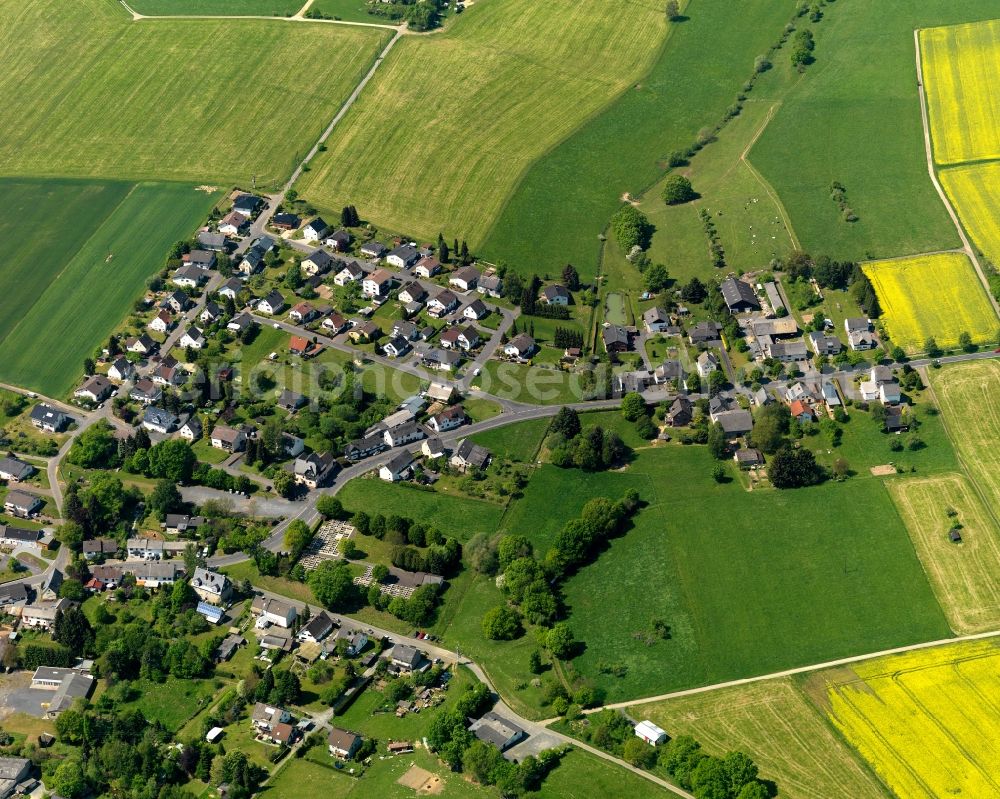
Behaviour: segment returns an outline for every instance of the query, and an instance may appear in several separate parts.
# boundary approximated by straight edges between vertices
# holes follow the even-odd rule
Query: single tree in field
[[[975,351],[976,347],[972,340],[971,335],[967,332],[962,332],[959,336],[958,343],[965,353],[970,353]]]
[[[665,14],[668,20],[673,21],[677,19],[680,15],[679,0],[667,0],[665,8]]]
[[[562,274],[562,278],[567,289],[574,291],[579,289],[580,285],[579,275],[575,267],[571,264],[567,264],[563,267]]]
[[[668,176],[665,181],[662,196],[665,203],[669,205],[676,205],[688,202],[696,198],[696,194],[689,179],[679,174],[673,174]]]

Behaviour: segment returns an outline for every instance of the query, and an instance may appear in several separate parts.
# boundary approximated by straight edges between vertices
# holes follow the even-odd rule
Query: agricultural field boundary
[[[920,29],[914,29],[915,58],[918,81],[918,93],[928,173],[936,192],[944,205],[957,231],[962,243],[963,249],[971,260],[976,274],[996,315],[1000,318],[1000,306],[992,293],[989,281],[957,213],[939,180],[934,159],[923,68],[920,41]]]
[[[398,26],[377,23],[337,20],[318,18],[314,19],[303,16],[305,11],[311,6],[314,0],[309,0],[295,15],[287,17],[268,15],[222,15],[214,14],[194,15],[145,15],[137,12],[129,6],[125,0],[118,0],[119,4],[124,8],[135,22],[147,20],[262,20],[280,22],[295,22],[318,23],[359,27],[367,27],[398,31],[410,35],[426,35],[442,29],[424,32],[410,31],[404,23]]]

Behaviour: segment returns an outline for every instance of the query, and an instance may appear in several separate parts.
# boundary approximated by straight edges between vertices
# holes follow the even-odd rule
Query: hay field
[[[834,724],[897,795],[911,799],[939,799],[946,796],[989,797],[1000,795],[1000,778],[995,767],[1000,760],[1000,651],[993,642],[975,642],[885,658],[855,667],[855,679],[839,676],[829,687],[830,716]]]
[[[967,634],[1000,628],[1000,534],[996,522],[964,475],[946,474],[939,476],[888,481],[887,487],[906,525],[931,584],[953,630],[958,634]],[[962,544],[952,543],[947,536],[954,520],[961,524]],[[953,518],[948,516],[949,507],[957,513]]]
[[[479,3],[456,20],[444,33],[403,39],[396,47],[328,142],[328,150],[302,179],[299,191],[319,207],[338,208],[349,202],[374,223],[421,237],[434,237],[439,230],[477,245],[527,166],[620,93],[648,69],[667,28],[661,7],[629,1],[617,4],[613,12],[598,0],[551,0],[545,4],[525,0]]]
[[[152,20],[132,22],[121,7],[106,0],[27,0],[0,4],[0,74],[0,173],[9,175],[106,177],[133,180],[151,179],[195,182],[248,182],[255,174],[259,188],[276,184],[292,171],[294,163],[309,149],[370,64],[388,33],[368,28],[262,20]]]
[[[636,719],[651,719],[673,736],[688,734],[696,738],[709,753],[721,756],[732,750],[746,750],[759,766],[761,778],[776,781],[781,795],[787,799],[828,799],[834,796],[848,796],[854,799],[883,799],[888,795],[850,747],[835,735],[819,712],[810,704],[790,678],[724,689],[632,708],[629,713]]]
[[[921,57],[935,160],[938,164],[952,164],[1000,157],[1000,95],[995,91],[997,76],[1000,72],[1000,19],[974,23],[920,30]]]
[[[987,498],[987,503],[994,509],[1000,508],[1000,451],[997,446],[1000,436],[1000,404],[996,401],[1000,393],[1000,364],[993,359],[952,365],[940,370],[930,372],[932,385],[939,402],[950,434],[968,474]]]
[[[149,183],[136,185],[93,230],[74,254],[55,252],[47,260],[44,251],[31,253],[30,263],[42,276],[34,302],[19,315],[0,343],[0,380],[58,397],[68,393],[82,374],[84,358],[90,356],[128,312],[133,302],[142,294],[146,279],[162,266],[170,244],[191,234],[218,198],[182,184]],[[0,276],[0,294],[5,290],[6,279]],[[58,201],[52,200],[53,214],[58,215]],[[39,181],[41,195],[47,182]],[[63,212],[74,207],[68,202]],[[73,187],[63,189],[69,196]]]
[[[1000,162],[968,165],[941,170],[939,174],[940,181],[962,222],[977,247],[995,264],[1000,264]]]
[[[882,261],[873,261],[863,265],[864,271],[874,285],[883,311],[882,320],[893,342],[911,353],[922,351],[927,337],[934,337],[940,347],[947,348],[956,347],[961,332],[968,332],[976,344],[994,340],[999,322],[967,257],[960,253],[946,253]]]

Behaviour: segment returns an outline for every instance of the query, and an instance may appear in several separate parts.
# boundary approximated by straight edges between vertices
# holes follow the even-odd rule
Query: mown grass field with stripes
[[[21,299],[12,319],[5,314],[0,339],[0,380],[58,397],[68,393],[82,374],[83,360],[102,344],[142,292],[146,279],[162,267],[170,244],[191,235],[220,195],[196,191],[194,187],[186,184],[144,183],[131,186],[58,182],[53,190],[48,181],[4,181],[5,196],[16,196],[21,204],[32,204],[34,215],[46,218],[55,242],[59,241],[58,231],[63,225],[73,234],[74,250],[61,246],[25,248],[17,252],[18,260],[8,260],[0,279],[0,298],[10,290]],[[82,228],[76,214],[80,197],[101,211],[90,216],[88,228]]]
[[[995,90],[997,76],[1000,72],[1000,19],[925,29],[919,32],[922,65],[935,161],[941,165],[1000,158],[1000,97]]]
[[[632,1],[619,4],[613,12],[596,0],[552,0],[546,3],[510,0],[476,4],[438,35],[406,38],[397,44],[328,143],[328,150],[300,182],[299,190],[318,207],[337,208],[351,202],[371,222],[421,237],[435,237],[439,230],[475,244],[481,240],[526,167],[626,89],[648,70],[668,27],[661,7]],[[560,193],[559,202],[573,202]]]
[[[1000,322],[967,256],[963,253],[945,253],[865,263],[862,268],[874,286],[883,312],[881,320],[894,343],[910,353],[923,351],[928,338],[933,337],[939,346],[946,348],[958,346],[961,333],[967,332],[977,344],[995,341]]]
[[[372,62],[388,34],[377,29],[271,20],[131,20],[123,8],[110,0],[29,0],[0,4],[0,96],[4,98],[4,112],[0,117],[0,175],[76,176],[249,184],[255,175],[258,187],[279,184],[308,150]]]

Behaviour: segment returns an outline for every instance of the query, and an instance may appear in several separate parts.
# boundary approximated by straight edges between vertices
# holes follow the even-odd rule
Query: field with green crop
[[[666,730],[670,736],[691,735],[710,753],[720,757],[733,750],[747,751],[760,767],[762,778],[773,780],[778,784],[781,796],[790,799],[827,799],[834,796],[849,796],[858,799],[885,799],[887,793],[849,746],[840,739],[789,677],[638,706],[629,710],[634,718],[648,718]]]
[[[129,0],[128,5],[137,13],[150,16],[165,15],[252,15],[285,16],[292,15],[305,5],[305,0]]]
[[[667,40],[650,70],[632,87],[532,165],[523,175],[481,248],[492,258],[505,260],[523,271],[557,272],[564,262],[573,262],[584,276],[594,274],[600,251],[599,235],[627,192],[635,196],[653,185],[663,174],[666,154],[690,146],[701,129],[718,123],[752,72],[754,59],[775,42],[795,10],[792,2],[764,0],[741,1],[738,14],[727,0],[693,0],[685,10],[689,19],[672,27]]]
[[[71,182],[19,181],[16,195],[25,203],[30,195],[39,197],[56,225],[64,219],[76,248],[72,253],[54,232],[51,249],[23,249],[16,261],[8,261],[0,281],[0,295],[19,292],[24,281],[31,280],[32,294],[18,309],[14,323],[5,327],[0,345],[0,380],[58,397],[68,392],[82,373],[83,360],[102,344],[142,292],[147,278],[161,268],[170,244],[191,234],[218,198],[182,184],[141,183],[124,194],[119,183],[106,188],[86,183],[81,194],[93,202],[95,211],[85,210],[82,219],[92,225],[84,234],[79,220],[73,218],[80,186]]]
[[[69,4],[56,0],[28,0],[24,3],[0,5],[0,97],[4,98],[5,112],[0,119],[0,174],[74,176],[246,183],[255,175],[258,188],[279,183],[314,142],[375,57],[388,34],[374,29],[320,24],[292,24],[268,20],[159,20],[132,22],[120,5],[103,0],[82,0]]]
[[[301,182],[300,191],[319,207],[337,208],[351,201],[365,218],[384,226],[424,237],[435,236],[440,231],[479,243],[524,169],[647,71],[667,26],[661,9],[633,2],[623,6],[613,15],[598,0],[556,0],[543,4],[520,0],[501,3],[482,3],[468,10],[440,35],[406,38],[397,45],[328,143],[328,150]]]
[[[905,529],[881,481],[854,480],[795,491],[745,491],[738,481],[720,485],[711,480],[712,461],[705,448],[670,446],[643,450],[625,471],[600,474],[540,470],[503,522],[505,528],[534,538],[543,551],[557,530],[592,496],[617,497],[634,487],[648,505],[634,518],[634,527],[564,586],[571,625],[588,648],[574,663],[578,671],[606,689],[611,700],[708,683],[948,635],[949,628],[917,560]],[[655,619],[670,624],[671,638],[645,646],[634,639],[649,632]],[[609,585],[618,597],[633,597],[635,601],[608,603]],[[611,667],[625,667],[622,678],[603,673]],[[559,505],[551,502],[554,481],[558,485]]]
[[[914,29],[996,17],[996,5],[988,0],[972,0],[959,4],[944,0],[885,0],[876,4],[861,0],[841,0],[827,7],[823,21],[816,27],[816,62],[808,67],[803,79],[789,94],[749,155],[752,163],[774,187],[788,211],[804,249],[837,257],[874,258],[955,248],[960,241],[927,175],[915,66]],[[844,184],[849,204],[860,219],[854,223],[844,222],[829,192],[833,180]],[[777,56],[788,59],[787,48]]]
[[[519,423],[476,434],[471,437],[474,442],[490,450],[494,456],[522,462],[531,460],[537,451],[551,420],[546,418]]]
[[[338,494],[345,507],[352,512],[362,510],[370,513],[397,514],[434,524],[443,532],[464,541],[480,532],[493,533],[496,529],[504,508],[497,504],[452,493],[448,494],[434,490],[421,490],[412,486],[389,483],[376,478],[356,479],[349,482]]]

